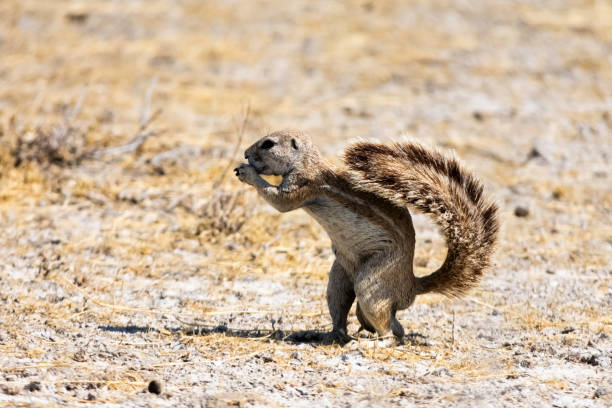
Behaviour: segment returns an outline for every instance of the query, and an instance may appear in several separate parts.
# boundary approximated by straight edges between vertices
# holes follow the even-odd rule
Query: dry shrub
[[[76,107],[71,110],[65,108],[63,118],[60,124],[55,124],[39,126],[33,129],[22,126],[14,115],[9,119],[6,131],[0,131],[0,165],[18,167],[26,163],[34,163],[46,167],[53,164],[63,166],[71,166],[79,164],[84,157],[87,146],[87,138],[84,131],[73,123],[77,112]]]
[[[149,130],[149,126],[161,114],[161,108],[150,114],[150,91],[148,90],[145,102],[142,109],[140,122],[138,130],[128,144],[98,149],[94,144],[89,142],[86,132],[75,120],[81,108],[85,95],[84,91],[73,107],[64,103],[61,107],[62,118],[59,122],[36,127],[32,129],[21,125],[14,114],[10,117],[6,132],[0,127],[0,167],[9,166],[18,167],[26,163],[35,163],[45,168],[51,165],[55,165],[67,167],[78,165],[85,159],[99,159],[103,157],[134,153],[139,153],[144,143],[152,136],[159,135],[159,131]]]
[[[79,163],[83,157],[85,151],[86,141],[85,135],[77,128],[70,126],[60,126],[49,129],[37,128],[33,131],[16,135],[14,148],[11,150],[11,154],[14,159],[14,166],[17,167],[26,162],[34,162],[44,166],[52,164],[67,166],[75,165]]]
[[[198,235],[207,232],[213,235],[228,235],[238,232],[250,217],[253,211],[251,206],[245,205],[244,198],[245,190],[235,191],[226,191],[223,189],[219,189],[207,200],[196,208],[192,208],[192,211],[204,219],[198,226],[196,233]]]

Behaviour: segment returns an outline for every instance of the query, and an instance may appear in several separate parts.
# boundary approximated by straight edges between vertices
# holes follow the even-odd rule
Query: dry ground
[[[214,406],[235,405],[258,406],[607,406],[611,403],[612,313],[612,2],[605,0],[498,1],[486,0],[230,2],[170,1],[62,1],[2,0],[0,6],[0,406]],[[500,204],[503,228],[495,265],[472,295],[456,301],[426,295],[399,316],[410,335],[406,346],[382,350],[366,338],[344,347],[288,343],[281,338],[295,329],[330,329],[324,294],[332,255],[322,229],[301,212],[279,215],[233,178],[230,169],[241,160],[243,148],[267,131],[286,127],[299,128],[311,133],[326,155],[334,158],[353,137],[391,141],[407,135],[454,151],[481,177]],[[444,244],[428,219],[416,216],[418,272],[432,271],[444,259]],[[160,395],[145,391],[154,378],[162,384]],[[527,216],[515,216],[517,206],[527,210]],[[358,329],[352,314],[350,331]]]

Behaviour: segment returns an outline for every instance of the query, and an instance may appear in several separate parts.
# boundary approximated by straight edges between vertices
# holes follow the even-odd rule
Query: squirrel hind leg
[[[355,283],[355,289],[358,305],[356,310],[358,319],[362,327],[369,331],[375,332],[381,337],[385,337],[392,333],[400,344],[403,342],[404,332],[403,328],[395,316],[396,310],[395,305],[399,303],[399,299],[395,299],[402,293],[394,285],[394,281],[393,276],[396,271],[391,268],[387,269],[376,264],[370,264],[372,269],[368,270],[367,265],[357,275]]]
[[[358,320],[360,324],[360,328],[359,331],[364,330],[365,330],[371,333],[375,333],[376,331],[375,329],[364,316],[360,306],[359,302],[357,302],[356,311],[356,315]]]
[[[395,313],[392,313],[391,320],[391,331],[395,337],[399,344],[403,344],[404,340],[404,329],[399,321],[395,317]],[[357,311],[356,309],[357,319],[361,326],[358,331],[365,330],[371,333],[376,333],[376,330],[363,314],[359,305],[359,302],[357,302]]]
[[[355,299],[355,295],[352,282],[345,270],[338,261],[335,261],[330,271],[327,292],[327,302],[329,311],[332,319],[333,324],[332,335],[338,337],[345,338],[347,343],[349,338],[347,334],[347,318],[351,307]]]
[[[390,308],[382,308],[370,307],[373,305],[368,305],[360,306],[361,303],[357,303],[357,317],[361,325],[360,330],[364,329],[372,333],[376,333],[381,337],[387,337],[391,332],[395,338],[397,344],[403,344],[404,337],[405,333],[404,329],[395,316],[395,312]]]

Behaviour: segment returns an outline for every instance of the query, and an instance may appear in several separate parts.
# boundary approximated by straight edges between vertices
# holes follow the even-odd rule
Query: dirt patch
[[[609,406],[610,400],[612,260],[612,68],[610,58],[612,7],[608,1],[500,2],[246,2],[56,2],[4,0],[0,8],[0,405],[215,406],[382,406],[386,405],[471,406]],[[398,317],[409,334],[405,346],[385,348],[364,337],[343,347],[291,342],[286,336],[301,330],[330,330],[324,288],[333,256],[322,229],[301,212],[280,215],[232,177],[231,167],[241,161],[243,148],[267,131],[289,126],[309,132],[328,157],[336,157],[353,137],[389,142],[408,136],[456,152],[482,179],[501,206],[502,233],[495,264],[479,288],[460,301],[425,295]],[[444,244],[431,221],[416,215],[418,273],[432,272],[445,256]],[[352,312],[349,330],[354,335],[358,327]]]

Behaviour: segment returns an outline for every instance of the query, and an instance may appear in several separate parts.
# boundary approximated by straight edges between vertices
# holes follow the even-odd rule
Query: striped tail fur
[[[424,213],[431,215],[445,237],[448,249],[445,261],[439,269],[427,276],[415,279],[418,294],[430,292],[441,293],[453,297],[462,295],[478,284],[480,277],[490,265],[499,228],[497,216],[497,205],[483,196],[483,186],[474,176],[461,167],[456,159],[427,149],[417,143],[398,143],[391,146],[361,142],[348,147],[344,154],[344,160],[350,171],[352,180],[357,188],[380,196],[400,207],[410,206]]]

